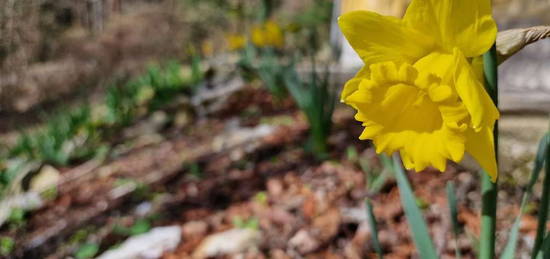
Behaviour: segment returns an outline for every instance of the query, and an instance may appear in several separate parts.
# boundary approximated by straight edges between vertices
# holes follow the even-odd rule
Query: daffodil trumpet
[[[343,34],[364,62],[364,66],[344,87],[341,97],[342,101],[357,110],[356,118],[365,128],[359,139],[372,139],[378,153],[400,152],[405,168],[420,171],[430,166],[445,172],[447,160],[460,162],[468,152],[489,175],[492,181],[496,181],[498,174],[493,133],[494,125],[499,116],[499,111],[484,87],[482,55],[494,44],[497,32],[496,24],[492,17],[490,0],[412,0],[402,19],[382,15],[368,11],[355,11],[344,14],[338,20]]]

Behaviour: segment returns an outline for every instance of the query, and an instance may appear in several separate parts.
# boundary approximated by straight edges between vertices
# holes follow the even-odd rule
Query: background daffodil
[[[280,48],[284,47],[284,35],[282,30],[280,26],[275,22],[270,20],[260,25],[256,25],[252,28],[251,35],[251,40],[253,44],[259,47],[273,47]]]
[[[226,36],[226,40],[228,48],[228,49],[233,51],[235,50],[239,50],[245,47],[247,43],[247,40],[245,36],[237,34],[229,34]]]
[[[406,168],[419,171],[429,166],[433,166],[444,172],[447,159],[460,162],[466,151],[475,158],[482,168],[486,170],[494,181],[498,177],[492,130],[500,113],[483,87],[481,55],[489,49],[495,41],[497,29],[491,14],[490,0],[413,0],[402,19],[382,15],[367,11],[353,11],[340,17],[339,24],[345,36],[365,64],[353,79],[347,82],[342,93],[342,101],[357,109],[356,119],[362,122],[365,127],[360,139],[372,139],[379,152],[392,153],[399,150]]]

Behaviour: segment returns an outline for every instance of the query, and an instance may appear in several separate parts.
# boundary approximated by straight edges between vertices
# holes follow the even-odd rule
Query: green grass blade
[[[383,252],[379,241],[378,234],[378,228],[376,218],[375,218],[372,205],[368,199],[365,201],[366,207],[369,226],[372,234],[372,243],[375,250],[377,254],[379,259],[383,259]]]
[[[536,258],[539,259],[550,259],[550,234],[547,234],[545,238],[541,248]]]
[[[533,172],[531,175],[530,181],[528,186],[528,190],[532,190],[532,189],[539,177],[540,172],[542,169],[544,165],[550,144],[550,132],[544,135],[544,136],[539,143],[534,165]]]
[[[459,247],[458,237],[460,233],[460,225],[458,221],[458,214],[457,201],[455,193],[456,193],[455,188],[453,182],[448,182],[446,187],[448,204],[449,204],[449,209],[452,227],[455,243],[455,258],[460,259],[461,257],[461,253]]]
[[[372,193],[378,193],[391,178],[391,174],[389,170],[382,170],[380,174],[375,177],[373,177],[372,182],[373,183],[369,184],[369,192]]]
[[[416,198],[407,179],[399,157],[395,154],[394,159],[394,164],[393,166],[400,193],[401,201],[411,232],[412,238],[421,258],[426,259],[433,259],[438,258],[428,231],[426,223],[416,203]]]
[[[545,176],[543,186],[541,201],[539,209],[538,218],[538,223],[537,232],[534,245],[532,254],[532,258],[536,258],[536,256],[540,250],[543,244],[544,238],[546,234],[546,228],[548,216],[548,211],[550,203],[550,153],[548,150],[550,144],[547,136],[542,141],[546,142],[545,167]]]
[[[520,208],[520,213],[516,218],[508,236],[509,236],[506,246],[500,258],[503,259],[511,259],[515,258],[516,251],[517,245],[517,241],[519,233],[519,228],[525,207],[532,194],[533,188],[540,175],[540,172],[544,165],[544,162],[550,141],[550,134],[546,134],[540,141],[533,169],[530,177],[530,181],[524,192],[521,203]]]
[[[516,258],[515,256],[516,252],[518,235],[519,235],[519,228],[523,214],[523,211],[525,206],[527,202],[527,195],[524,195],[520,208],[520,212],[513,224],[508,236],[509,236],[506,246],[500,258],[503,259],[512,259]]]

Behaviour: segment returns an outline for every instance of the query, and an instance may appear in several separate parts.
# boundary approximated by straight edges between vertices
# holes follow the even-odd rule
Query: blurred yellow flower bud
[[[253,44],[259,47],[273,47],[280,48],[284,47],[284,36],[283,32],[281,28],[278,24],[273,21],[268,21],[261,25],[255,25],[252,29],[251,36],[251,40]]]
[[[230,34],[226,36],[226,41],[228,49],[233,51],[241,49],[245,47],[247,40],[245,36],[236,34]]]

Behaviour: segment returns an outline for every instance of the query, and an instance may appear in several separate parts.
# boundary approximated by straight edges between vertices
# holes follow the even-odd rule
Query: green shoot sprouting
[[[332,117],[335,105],[336,95],[335,91],[330,86],[329,77],[329,73],[325,72],[322,78],[318,75],[314,67],[311,73],[309,82],[301,79],[293,63],[285,69],[284,77],[286,86],[288,91],[295,101],[302,112],[306,115],[310,128],[309,140],[306,147],[307,150],[312,153],[319,159],[323,159],[327,157],[328,153],[328,139],[332,125]]]
[[[257,73],[260,78],[263,82],[265,86],[269,91],[277,100],[281,100],[285,97],[287,93],[287,89],[285,87],[285,74],[286,70],[284,66],[278,61],[273,49],[269,49],[269,48],[261,51],[260,63],[257,69]]]

